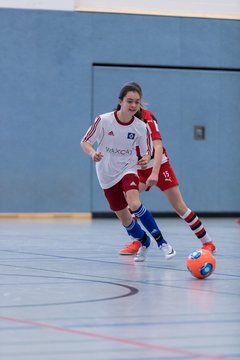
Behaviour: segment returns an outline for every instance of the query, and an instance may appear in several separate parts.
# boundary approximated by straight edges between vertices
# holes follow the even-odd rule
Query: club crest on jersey
[[[133,140],[135,138],[135,134],[134,133],[130,133],[130,131],[127,136],[127,138]]]

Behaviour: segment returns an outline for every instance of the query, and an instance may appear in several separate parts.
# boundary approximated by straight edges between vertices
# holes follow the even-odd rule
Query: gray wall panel
[[[94,190],[90,184],[96,181],[90,160],[79,150],[79,141],[104,101],[107,107],[100,111],[109,111],[115,104],[120,84],[136,77],[143,86],[146,100],[151,108],[161,120],[161,130],[178,176],[184,187],[184,193],[196,210],[209,211],[239,211],[239,202],[236,194],[239,172],[235,169],[240,159],[235,147],[239,140],[239,72],[229,72],[224,76],[224,69],[240,68],[240,23],[236,21],[130,15],[103,14],[0,9],[0,212],[90,211],[106,208],[105,199],[94,200]],[[169,70],[150,69],[154,75],[132,68],[125,78],[118,78],[118,68],[107,68],[107,74],[116,78],[115,86],[117,94],[103,84],[99,90],[99,97],[94,93],[96,84],[93,71],[93,63],[177,67]],[[191,166],[196,156],[201,163],[205,157],[205,147],[192,141],[192,127],[195,121],[207,122],[207,138],[205,143],[210,154],[211,173],[210,180],[221,177],[211,195],[210,201],[206,201],[206,188],[204,176]],[[188,73],[191,67],[204,68],[220,68],[219,80],[215,73],[213,82],[209,73],[183,77],[178,68],[185,68]],[[154,211],[169,209],[168,205],[155,203],[147,197]],[[224,169],[224,176],[218,175],[227,160],[230,177]],[[190,154],[184,163],[179,152],[183,149]],[[222,147],[221,137],[224,132],[224,156],[217,151]],[[191,169],[191,181],[184,175]],[[187,99],[188,88],[193,97]],[[199,196],[198,184],[204,192]],[[236,179],[235,186],[231,180],[233,175]],[[196,96],[203,106],[197,105]],[[159,81],[151,81],[159,77]]]
[[[93,96],[95,115],[112,110],[116,104],[119,90],[124,83],[129,79],[140,82],[143,87],[145,101],[157,117],[160,131],[163,137],[163,142],[166,147],[178,178],[185,199],[189,205],[199,211],[206,212],[217,212],[221,211],[234,212],[239,210],[240,193],[237,188],[240,181],[240,163],[239,156],[240,130],[240,110],[238,98],[240,98],[239,84],[240,80],[240,73],[220,71],[135,68],[96,66],[94,70],[94,96]],[[153,211],[170,211],[171,209],[161,195],[151,191],[144,196],[144,200]],[[93,181],[93,211],[105,211],[107,207],[103,200],[103,196],[99,191],[96,176]],[[194,126],[205,126],[206,135],[205,140],[194,140]]]

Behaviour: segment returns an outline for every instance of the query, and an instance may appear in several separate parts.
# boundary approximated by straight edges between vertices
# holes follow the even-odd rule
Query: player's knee
[[[132,201],[128,204],[132,211],[135,211],[140,207],[141,203],[139,200],[136,200]]]

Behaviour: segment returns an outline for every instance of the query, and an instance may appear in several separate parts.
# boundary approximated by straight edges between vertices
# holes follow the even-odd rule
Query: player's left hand
[[[139,160],[137,164],[142,167],[140,168],[142,169],[146,169],[147,167],[148,162],[150,161],[151,157],[151,156],[147,154],[145,155]]]
[[[146,182],[146,185],[147,187],[151,187],[157,184],[158,180],[158,176],[153,174],[151,174],[148,178]]]

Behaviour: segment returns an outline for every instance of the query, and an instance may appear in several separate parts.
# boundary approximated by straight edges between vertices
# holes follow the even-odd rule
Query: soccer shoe
[[[216,251],[216,247],[214,243],[212,242],[207,242],[203,244],[202,249],[205,250],[210,251],[208,252],[214,253]]]
[[[119,254],[122,255],[132,255],[136,254],[141,246],[141,242],[137,240],[134,240],[133,242],[129,244],[124,248],[119,251]]]
[[[176,255],[176,251],[174,250],[170,244],[164,243],[158,248],[163,252],[163,253],[166,259],[168,260],[175,256]]]
[[[137,262],[141,262],[145,261],[147,253],[152,243],[152,241],[149,237],[150,243],[148,247],[141,245],[135,257],[134,256],[134,261]]]

